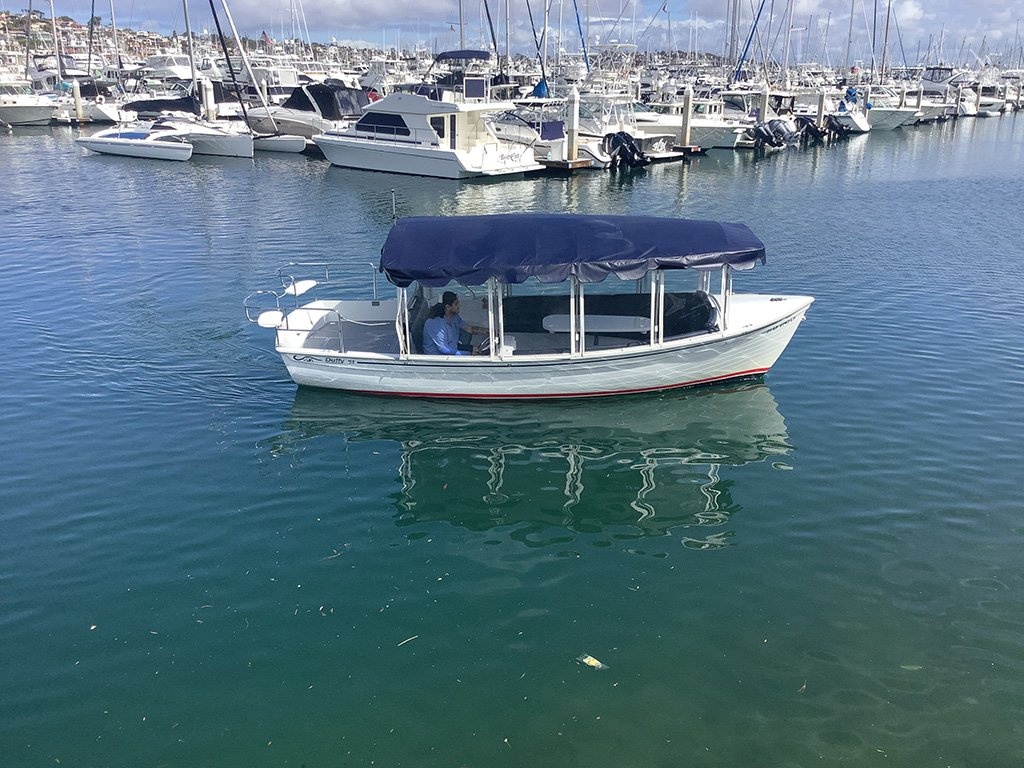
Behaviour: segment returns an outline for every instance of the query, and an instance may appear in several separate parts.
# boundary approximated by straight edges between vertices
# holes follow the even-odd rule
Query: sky
[[[882,56],[883,41],[888,40],[886,54],[890,63],[945,62],[981,67],[986,60],[1016,65],[1021,53],[1023,3],[1000,0],[793,0],[789,59],[838,66]],[[264,30],[273,39],[293,37],[365,47],[410,49],[418,45],[434,51],[455,49],[464,38],[467,47],[490,47],[484,0],[462,0],[463,38],[459,35],[459,0],[226,0],[240,34],[257,38]],[[557,47],[561,28],[562,49],[580,51],[580,35],[575,25],[577,5],[586,30],[588,11],[591,42],[633,42],[642,50],[674,49],[726,53],[728,36],[727,0],[574,0],[549,0],[549,53]],[[118,26],[147,29],[166,34],[186,28],[180,0],[53,0],[56,14],[86,21],[93,9],[109,25],[111,1]],[[527,53],[537,50],[530,24],[530,11],[539,30],[543,26],[544,0],[507,0],[512,52]],[[787,10],[786,0],[765,0],[755,38],[781,61]],[[189,0],[189,15],[194,32],[214,28],[210,0]],[[487,0],[501,51],[505,52],[506,0]],[[743,47],[761,0],[740,0],[739,48]],[[26,0],[2,0],[0,8],[23,10]],[[45,0],[35,0],[33,7],[48,13]],[[223,23],[222,0],[212,0]]]

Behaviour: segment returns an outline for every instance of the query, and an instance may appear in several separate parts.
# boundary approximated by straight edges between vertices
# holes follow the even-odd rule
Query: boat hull
[[[254,141],[252,135],[247,133],[226,133],[221,135],[210,133],[191,133],[188,138],[193,147],[193,154],[227,157],[252,158],[254,150]]]
[[[315,136],[313,140],[331,164],[341,167],[451,179],[460,179],[484,176],[511,175],[544,169],[533,160],[533,152],[530,147],[511,145],[494,150],[492,159],[484,152],[479,159],[458,150],[427,147],[413,143],[405,144],[394,142],[326,134]]]
[[[29,104],[0,103],[0,121],[12,126],[41,126],[50,125],[55,107],[51,104],[41,104],[37,105]]]
[[[305,151],[307,147],[307,141],[303,136],[281,134],[283,135],[261,136],[256,136],[253,140],[254,149],[259,151],[297,154]]]
[[[869,110],[868,115],[871,131],[894,130],[902,126],[913,124],[921,114],[917,109],[910,107],[889,107],[877,106]]]
[[[149,139],[112,136],[110,137],[90,136],[75,138],[76,144],[97,153],[138,158],[183,161],[189,160],[193,152],[193,145],[186,142],[153,140]]]
[[[384,355],[337,354],[277,348],[292,379],[299,385],[394,396],[478,399],[526,399],[594,397],[655,391],[760,376],[767,372],[786,348],[813,299],[793,296],[785,299],[792,303],[787,312],[763,325],[668,342],[659,348],[637,347],[607,352],[591,351],[581,356],[512,356],[496,359],[481,357],[457,358],[416,355],[404,357]]]

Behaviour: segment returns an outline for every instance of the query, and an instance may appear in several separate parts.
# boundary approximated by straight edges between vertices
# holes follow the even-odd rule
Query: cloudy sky
[[[1024,28],[1018,27],[1024,4],[996,0],[852,0],[814,0],[794,0],[790,60],[817,61],[840,66],[848,54],[851,61],[870,61],[873,44],[880,57],[889,8],[888,59],[894,63],[941,60],[977,65],[986,59],[1018,62]],[[274,39],[296,36],[324,42],[335,41],[363,46],[410,48],[418,44],[435,51],[459,47],[459,0],[228,0],[228,6],[241,34],[257,37],[264,30]],[[584,19],[589,9],[591,39],[634,43],[643,50],[667,48],[671,41],[676,49],[725,52],[728,31],[727,0],[575,0]],[[182,4],[177,0],[112,0],[118,25],[168,33],[185,28]],[[529,15],[531,9],[538,28],[543,24],[543,0],[507,0],[513,51],[525,53],[534,48]],[[761,45],[781,57],[786,0],[765,0],[758,31]],[[580,50],[573,0],[548,0],[552,47],[556,44],[561,12],[562,48]],[[462,0],[466,47],[486,47],[488,36],[484,0]],[[56,14],[87,20],[93,7],[106,25],[110,21],[110,0],[54,0]],[[188,0],[193,29],[213,28],[210,0]],[[502,50],[505,39],[506,0],[487,0]],[[761,0],[741,0],[740,45],[747,36]],[[24,0],[0,0],[0,8],[20,10],[28,5]],[[45,0],[35,0],[34,8],[45,8]],[[222,0],[214,0],[219,14]]]

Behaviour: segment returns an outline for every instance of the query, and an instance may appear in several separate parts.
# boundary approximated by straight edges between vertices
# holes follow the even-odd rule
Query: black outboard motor
[[[767,146],[776,148],[784,146],[784,142],[775,134],[767,123],[761,122],[746,130],[748,137],[753,139],[754,143],[756,149],[762,149]]]
[[[605,135],[602,147],[611,158],[610,166],[613,170],[624,166],[631,168],[647,166],[652,161],[643,152],[633,137],[628,133],[621,131]]]
[[[826,119],[826,130],[832,135],[836,137],[845,137],[850,133],[850,129],[841,123],[835,115],[828,115]]]
[[[805,138],[818,142],[822,141],[826,135],[827,131],[826,127],[819,128],[815,119],[806,115],[801,115],[796,117],[795,121],[800,130],[801,136]]]
[[[786,123],[779,119],[773,119],[768,122],[768,127],[780,142],[777,146],[785,144],[794,144],[800,141],[800,133],[796,132],[790,131]]]

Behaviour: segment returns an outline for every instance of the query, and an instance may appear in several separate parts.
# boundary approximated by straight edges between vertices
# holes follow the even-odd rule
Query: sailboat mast
[[[53,41],[55,59],[57,66],[57,75],[59,80],[63,80],[63,68],[60,53],[60,48],[56,23],[53,0],[50,0],[49,3],[51,19],[51,26]],[[59,84],[56,82],[55,87]]]
[[[111,17],[112,37],[114,49],[115,61],[115,66],[117,70],[117,79],[120,84],[121,81],[121,73],[122,67],[117,34],[116,22],[114,14],[114,7],[113,0],[110,0],[109,4]]]
[[[855,0],[851,0],[850,21],[849,23],[848,38],[844,63],[844,77],[850,70],[850,55],[852,43],[852,36],[854,13],[854,6]]]
[[[463,0],[459,0],[459,21],[460,43],[460,50],[465,50],[465,35],[464,12],[464,5]]]
[[[31,32],[31,28],[33,16],[32,4],[32,0],[29,0],[28,7],[28,12],[26,18],[26,38],[25,61],[25,75],[27,78],[30,66]]]
[[[187,40],[187,50],[189,58],[192,87],[192,92],[194,96],[198,96],[198,88],[192,36],[188,6],[187,0],[183,0],[184,16]]]
[[[892,0],[888,0],[886,15],[886,19],[883,38],[883,47],[880,66],[878,83],[882,84],[887,62],[887,51],[890,20],[892,13]]]
[[[789,61],[790,39],[793,28],[793,18],[794,0],[789,0],[787,7],[784,34],[784,48],[782,65],[783,71],[782,85],[785,90],[789,90]]]

